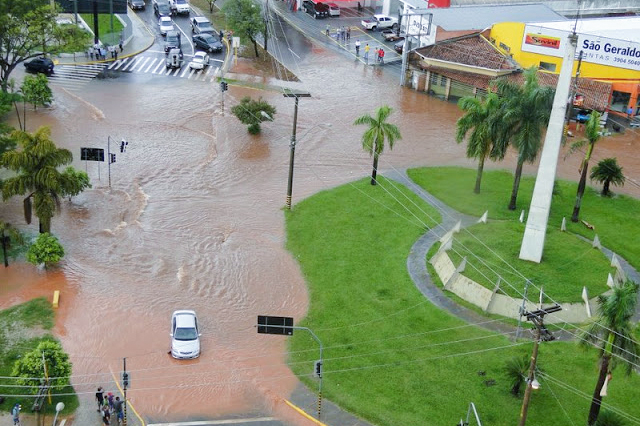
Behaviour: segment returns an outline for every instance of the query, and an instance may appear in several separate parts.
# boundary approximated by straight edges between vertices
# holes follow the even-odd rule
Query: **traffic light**
[[[223,92],[228,90],[228,83],[224,81],[221,81],[220,85],[221,87],[221,91]]]
[[[129,376],[127,372],[123,372],[122,377],[122,382],[123,388],[127,388],[129,384]]]
[[[116,155],[115,153],[111,153],[110,163],[115,163],[116,161]]]
[[[322,376],[322,367],[323,363],[321,360],[317,360],[314,364],[314,375],[319,378],[323,377]]]

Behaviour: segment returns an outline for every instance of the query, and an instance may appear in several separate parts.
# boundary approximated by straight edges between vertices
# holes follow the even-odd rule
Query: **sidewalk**
[[[155,37],[146,26],[142,20],[134,13],[127,13],[132,22],[132,37],[123,47],[123,51],[118,53],[118,59],[121,59],[133,56],[143,52],[151,47],[154,43]],[[99,61],[93,61],[88,57],[88,53],[82,52],[75,55],[71,54],[62,54],[53,58],[55,65],[80,65],[106,63],[110,63],[114,60],[110,58]]]

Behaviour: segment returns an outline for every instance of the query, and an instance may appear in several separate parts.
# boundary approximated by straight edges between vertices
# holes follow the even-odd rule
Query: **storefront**
[[[580,77],[611,83],[611,89],[608,110],[614,114],[631,117],[640,115],[640,32],[640,18],[634,17],[606,18],[578,20],[576,30],[578,37],[577,51],[582,53]],[[511,22],[492,25],[489,37],[491,42],[504,53],[509,55],[524,68],[535,66],[544,71],[559,75],[566,44],[575,23],[565,21],[551,22],[526,23]],[[579,61],[575,60],[573,73],[576,72]]]

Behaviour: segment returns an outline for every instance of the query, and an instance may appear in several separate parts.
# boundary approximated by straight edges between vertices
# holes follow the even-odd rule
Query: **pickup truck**
[[[216,31],[208,19],[204,17],[195,17],[190,20],[192,29],[192,33],[197,34],[207,33],[214,34],[216,33]]]
[[[170,5],[172,10],[177,14],[184,14],[188,15],[190,12],[190,6],[187,0],[170,0]]]
[[[391,28],[395,30],[398,28],[398,19],[396,18],[380,14],[376,14],[370,18],[361,21],[361,25],[368,30],[374,30],[378,29]]]

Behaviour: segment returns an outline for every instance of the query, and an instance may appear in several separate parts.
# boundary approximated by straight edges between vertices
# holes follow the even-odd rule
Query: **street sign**
[[[98,148],[91,148],[81,147],[81,160],[90,161],[97,161],[104,162],[104,149]]]
[[[110,13],[110,1],[112,5],[113,13],[120,14],[127,14],[127,0],[55,0],[59,4],[64,12],[69,13],[75,13],[74,3],[77,1],[77,13],[85,13],[92,14],[94,10],[93,6],[95,2],[97,5],[98,14],[106,14]]]
[[[288,317],[266,316],[258,315],[258,321],[257,332],[263,334],[293,335],[293,317]]]

